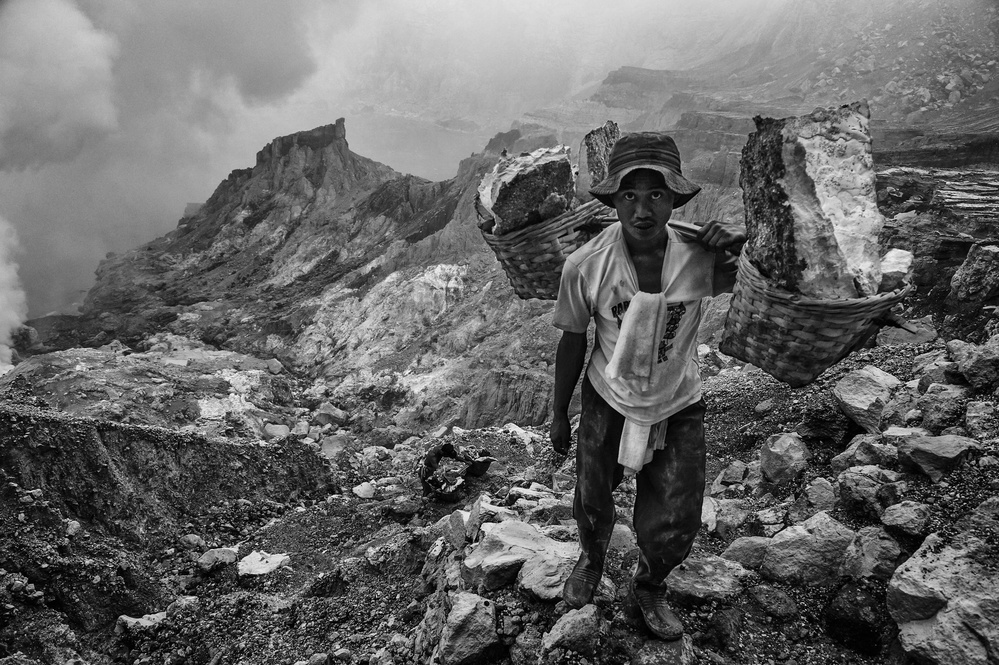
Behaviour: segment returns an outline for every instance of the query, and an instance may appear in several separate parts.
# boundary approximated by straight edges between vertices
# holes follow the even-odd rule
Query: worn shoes
[[[677,617],[668,606],[667,599],[667,592],[665,588],[641,585],[632,581],[631,590],[646,625],[653,634],[666,641],[673,641],[679,639],[683,633],[683,626]]]
[[[602,575],[603,562],[584,551],[580,556],[574,568],[565,583],[563,590],[563,599],[570,608],[579,609],[591,602]]]

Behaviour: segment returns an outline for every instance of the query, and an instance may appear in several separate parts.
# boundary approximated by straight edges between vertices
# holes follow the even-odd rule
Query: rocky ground
[[[999,382],[999,339],[978,345],[940,341],[884,346],[858,352],[807,387],[792,390],[761,372],[723,361],[704,385],[709,408],[709,469],[702,532],[688,561],[670,577],[671,598],[688,632],[680,642],[666,644],[648,635],[627,601],[627,581],[637,556],[629,515],[635,487],[627,482],[618,491],[619,520],[604,581],[594,605],[572,612],[557,597],[578,551],[571,516],[574,461],[553,455],[542,427],[443,428],[427,433],[372,428],[368,419],[306,394],[279,370],[166,337],[135,353],[120,346],[37,356],[4,379],[0,421],[4,482],[0,503],[0,663],[681,663],[991,663],[999,643],[993,590],[998,587],[999,434],[994,391]],[[118,412],[104,408],[117,371],[134,384]],[[274,432],[261,412],[297,416],[301,425]],[[230,410],[184,410],[179,404],[223,398]]]

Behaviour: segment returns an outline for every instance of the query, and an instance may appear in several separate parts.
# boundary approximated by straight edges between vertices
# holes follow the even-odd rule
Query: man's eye
[[[623,198],[627,201],[631,201],[635,200],[636,196],[633,192],[626,192],[623,194]]]
[[[654,200],[659,200],[664,197],[662,192],[654,192],[652,193],[651,194],[651,199]]]

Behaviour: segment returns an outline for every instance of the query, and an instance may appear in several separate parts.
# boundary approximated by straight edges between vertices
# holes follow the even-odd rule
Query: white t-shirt
[[[657,381],[646,391],[634,392],[606,380],[605,371],[616,345],[623,316],[635,294],[640,291],[636,271],[628,251],[620,222],[612,225],[573,253],[564,264],[553,321],[556,328],[575,333],[585,333],[591,317],[596,323],[596,341],[586,373],[597,392],[616,410],[635,422],[651,426],[701,399],[701,384],[696,351],[702,299],[731,289],[735,267],[734,257],[711,253],[667,226],[668,238],[661,279],[668,306],[668,321],[658,348]]]

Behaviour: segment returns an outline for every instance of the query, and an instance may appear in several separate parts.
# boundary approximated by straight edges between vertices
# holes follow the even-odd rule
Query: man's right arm
[[[566,454],[570,448],[571,427],[569,421],[568,411],[574,389],[584,365],[587,346],[586,333],[563,332],[556,353],[553,418],[550,435],[554,450],[560,454]]]

